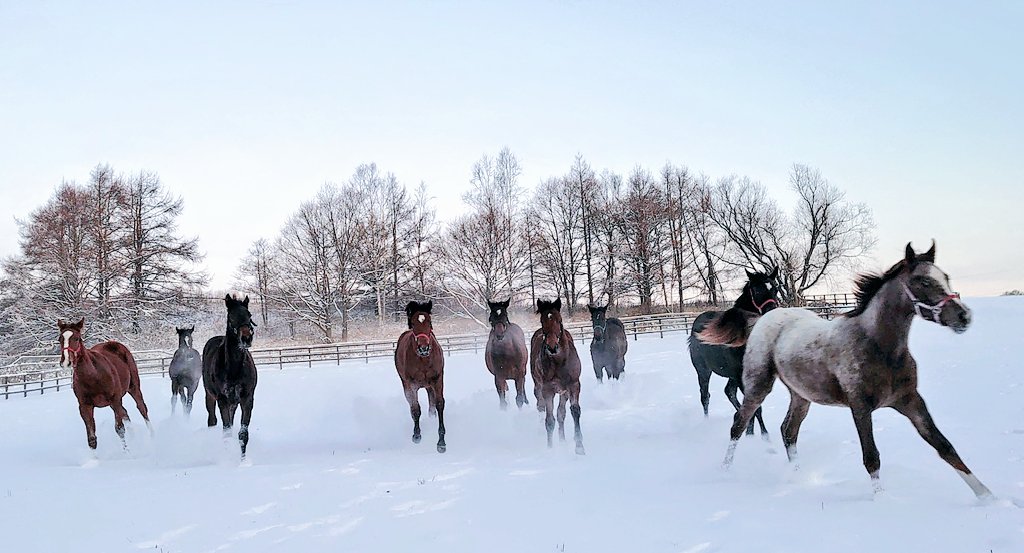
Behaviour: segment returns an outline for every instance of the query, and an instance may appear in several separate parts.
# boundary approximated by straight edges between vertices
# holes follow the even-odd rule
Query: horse
[[[88,348],[84,347],[81,335],[84,325],[84,317],[76,323],[68,324],[61,320],[56,321],[59,331],[60,358],[59,365],[72,368],[72,388],[79,404],[80,415],[85,425],[88,445],[94,451],[97,447],[97,441],[94,408],[111,406],[115,419],[115,431],[121,440],[123,448],[127,451],[124,421],[131,421],[121,399],[127,394],[131,395],[151,434],[152,430],[148,415],[148,409],[141,392],[139,372],[134,357],[125,345],[115,341],[106,341]]]
[[[203,367],[200,353],[193,348],[193,339],[194,325],[188,328],[175,328],[178,338],[178,347],[174,354],[170,363],[168,372],[171,382],[171,398],[172,414],[174,413],[179,396],[185,415],[189,415],[192,408],[194,394],[202,378]]]
[[[623,323],[617,318],[606,318],[607,306],[599,307],[588,305],[593,329],[593,336],[590,349],[594,372],[599,382],[603,381],[602,369],[606,372],[609,379],[619,379],[624,371],[625,363],[625,357],[628,347],[628,341]]]
[[[436,448],[439,453],[446,452],[444,417],[444,408],[445,402],[443,392],[444,357],[442,348],[433,333],[431,317],[432,301],[422,302],[410,301],[406,307],[408,329],[401,334],[397,342],[395,353],[395,365],[409,405],[414,425],[412,439],[413,443],[419,443],[421,439],[420,421],[421,409],[417,395],[420,388],[426,388],[429,414],[438,418],[438,440]]]
[[[249,436],[248,427],[250,423],[254,401],[254,394],[257,384],[257,370],[249,349],[252,344],[256,326],[248,309],[249,297],[239,300],[234,296],[226,294],[224,300],[227,311],[225,335],[211,337],[204,346],[202,358],[202,372],[209,428],[217,424],[216,410],[219,409],[225,436],[230,435],[236,411],[241,406],[241,424],[238,436],[242,460],[245,460]]]
[[[529,403],[526,396],[525,386],[528,358],[525,336],[520,326],[509,321],[508,308],[510,301],[498,302],[488,302],[490,330],[485,348],[485,363],[488,370],[494,377],[495,385],[502,410],[507,409],[506,393],[508,389],[507,380],[514,380],[516,391],[516,403],[519,408]]]
[[[737,321],[737,327],[745,328],[747,323],[777,307],[777,289],[773,284],[778,276],[778,267],[769,274],[746,271],[748,281],[732,307],[724,312],[716,311],[707,311],[698,316],[693,322],[688,343],[690,358],[697,375],[704,416],[708,417],[710,394],[708,390],[711,374],[714,373],[727,379],[724,393],[737,412],[740,408],[740,403],[737,397],[737,389],[745,394],[742,378],[744,346],[715,345],[703,342],[699,338],[702,331],[718,317]],[[760,407],[755,413],[755,417],[760,427],[762,437],[767,438],[768,432],[763,421]],[[747,434],[751,436],[754,432],[753,420],[747,428]],[[741,327],[739,321],[744,321]]]
[[[872,412],[883,407],[890,407],[907,417],[924,440],[949,464],[981,500],[993,497],[988,488],[973,474],[935,424],[917,387],[917,365],[908,348],[908,335],[915,315],[960,334],[967,330],[971,322],[971,311],[951,289],[948,275],[935,264],[935,242],[924,254],[917,254],[908,242],[904,258],[883,273],[860,274],[855,281],[856,308],[830,322],[805,309],[778,309],[764,315],[747,336],[743,380],[747,390],[740,410],[735,416],[724,466],[731,465],[739,437],[754,411],[761,405],[778,376],[790,391],[790,405],[781,430],[790,462],[796,462],[798,433],[812,403],[847,406],[851,411],[860,441],[864,466],[870,477],[875,493],[882,492],[879,453],[873,437]],[[710,328],[704,332],[704,339],[716,340],[716,328]]]
[[[555,426],[554,407],[554,395],[559,394],[558,419],[559,439],[565,440],[564,424],[566,411],[565,406],[569,400],[575,428],[574,436],[577,455],[585,454],[580,425],[581,408],[579,404],[581,363],[571,335],[563,326],[560,310],[561,306],[560,298],[550,302],[538,299],[537,306],[541,327],[534,334],[531,340],[530,357],[532,375],[538,400],[538,408],[543,407],[548,448],[552,447],[552,437]]]

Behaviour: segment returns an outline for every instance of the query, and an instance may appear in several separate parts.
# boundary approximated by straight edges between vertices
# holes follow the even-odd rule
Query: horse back
[[[201,359],[198,351],[191,348],[184,347],[176,350],[169,365],[168,374],[172,379],[184,376],[198,376],[202,369]]]
[[[88,348],[88,363],[92,366],[92,371],[84,370],[75,370],[73,376],[73,388],[79,397],[88,396],[104,396],[115,395],[122,398],[133,383],[137,384],[139,380],[138,370],[134,357],[125,345],[115,341],[107,341]]]

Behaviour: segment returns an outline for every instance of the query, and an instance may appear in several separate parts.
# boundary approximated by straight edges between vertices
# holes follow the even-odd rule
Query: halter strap
[[[777,301],[773,298],[770,297],[760,304],[758,304],[753,294],[753,290],[751,287],[750,290],[751,302],[757,310],[759,314],[764,314],[764,308],[769,304],[775,304],[777,308],[778,304]]]
[[[414,333],[414,339],[418,340],[421,337],[430,342],[433,337],[433,333],[431,331],[428,335],[428,333]]]
[[[908,297],[914,305],[916,314],[918,314],[924,318],[926,312],[931,314],[931,322],[938,322],[940,313],[942,309],[946,304],[955,299],[960,299],[959,293],[951,293],[944,296],[937,304],[929,304],[924,302],[917,298],[906,284],[901,283]]]

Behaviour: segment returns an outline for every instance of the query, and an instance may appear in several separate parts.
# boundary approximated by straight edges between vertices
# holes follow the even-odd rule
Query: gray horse
[[[625,356],[628,349],[628,342],[623,324],[618,318],[606,317],[607,306],[598,307],[590,304],[588,308],[592,319],[593,337],[590,348],[594,372],[599,382],[603,381],[602,368],[609,378],[619,380],[624,371],[625,363]]]
[[[908,348],[909,329],[916,315],[962,334],[971,322],[970,311],[951,290],[948,275],[935,265],[935,245],[919,256],[908,243],[904,258],[884,273],[860,275],[856,282],[857,307],[844,316],[828,322],[806,309],[780,308],[767,313],[754,325],[746,341],[743,376],[746,391],[740,411],[735,415],[725,466],[730,466],[738,440],[779,376],[790,392],[791,400],[781,431],[790,461],[795,461],[798,431],[812,403],[849,406],[861,443],[863,462],[876,492],[882,491],[879,475],[880,459],[873,435],[872,411],[889,406],[907,417],[921,435],[969,486],[979,499],[991,497],[989,489],[973,474],[935,424],[917,387],[917,366]],[[712,344],[732,331],[712,324],[700,337]]]
[[[172,414],[175,410],[177,401],[180,399],[185,414],[189,415],[192,407],[194,394],[202,378],[202,361],[199,352],[192,347],[194,326],[187,328],[176,327],[178,338],[178,348],[174,354],[169,367],[169,374],[171,382],[171,396]]]

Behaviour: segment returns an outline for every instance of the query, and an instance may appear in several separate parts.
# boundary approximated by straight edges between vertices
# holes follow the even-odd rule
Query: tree
[[[618,220],[618,226],[623,238],[622,256],[627,277],[639,298],[642,311],[648,313],[652,312],[654,289],[661,281],[663,265],[667,260],[665,230],[668,217],[665,196],[648,171],[637,166],[631,174],[627,183]]]

